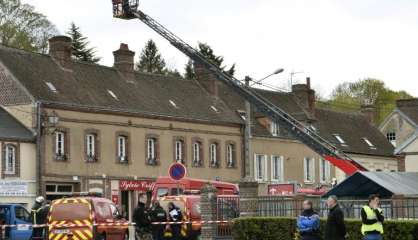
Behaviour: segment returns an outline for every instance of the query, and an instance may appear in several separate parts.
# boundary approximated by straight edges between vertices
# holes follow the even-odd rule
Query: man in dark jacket
[[[150,214],[152,223],[161,222],[166,222],[167,220],[167,214],[165,210],[161,207],[158,201],[154,203],[154,206]],[[153,236],[153,240],[164,240],[163,234],[164,236],[165,225],[161,224],[153,224],[152,227]]]
[[[49,211],[49,206],[46,206],[44,197],[40,196],[35,199],[35,202],[31,210],[31,221],[33,225],[42,225],[46,224],[47,220],[47,216]],[[31,239],[36,240],[40,240],[44,238],[44,233],[45,227],[34,227],[32,232],[32,236]]]
[[[150,219],[148,211],[145,205],[145,203],[143,203],[140,201],[138,201],[138,204],[134,211],[133,216],[132,218],[136,225],[136,229],[137,233],[141,236],[146,233],[148,232],[149,234],[150,230]]]
[[[338,204],[338,201],[336,196],[330,196],[327,201],[328,209],[329,207],[329,212],[326,225],[325,238],[325,240],[344,240],[346,237],[346,229],[344,221],[344,215]]]
[[[311,201],[307,200],[303,202],[303,207],[304,209],[302,213],[298,218],[297,221],[297,225],[299,232],[301,236],[301,240],[320,240],[319,232],[320,224],[320,220],[319,216],[313,209],[313,205]]]

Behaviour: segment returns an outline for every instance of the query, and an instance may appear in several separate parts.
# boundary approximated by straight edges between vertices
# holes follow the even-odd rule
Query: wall
[[[264,195],[267,194],[267,187],[270,182],[271,184],[271,156],[276,155],[283,156],[284,160],[283,164],[284,182],[288,182],[290,181],[299,183],[308,188],[312,187],[316,187],[320,179],[320,156],[310,149],[297,141],[277,138],[267,138],[253,137],[251,140],[251,151],[252,167],[254,167],[255,158],[255,154],[264,154],[268,156],[268,165],[267,169],[268,177],[268,181],[262,182],[259,187],[259,192]],[[315,159],[315,181],[311,183],[304,183],[304,157],[310,157]],[[331,165],[330,176],[330,181],[335,175],[335,167]]]
[[[3,149],[4,144],[10,143],[18,146],[19,150],[19,159],[20,163],[18,167],[20,173],[18,177],[10,177],[6,175],[2,175],[2,177],[0,180],[3,184],[16,184],[16,182],[27,186],[27,192],[20,195],[14,196],[10,196],[0,195],[2,203],[21,203],[26,205],[26,207],[30,207],[33,203],[36,196],[36,144],[32,143],[4,142],[0,141],[0,145],[1,145]],[[0,161],[3,162],[4,154],[2,150],[2,154],[0,154]],[[3,169],[3,163],[0,168]]]
[[[405,159],[405,170],[408,172],[418,172],[418,139],[415,139],[409,146],[405,148],[404,153],[406,154]]]
[[[353,154],[349,156],[352,157],[352,158],[360,163],[369,170],[371,171],[375,171],[379,169],[386,172],[393,171],[398,171],[398,162],[396,158],[397,157],[381,157],[377,156],[359,155],[355,155]]]
[[[402,116],[398,113],[396,111],[384,125],[380,127],[380,130],[385,136],[388,132],[395,131],[396,135],[396,146],[399,146],[415,133],[415,127],[411,125],[408,121],[401,117]]]
[[[34,131],[36,127],[36,117],[35,119],[36,113],[36,109],[34,105],[30,104],[25,104],[23,105],[13,105],[3,106],[4,109],[10,114],[17,119],[27,128]]]
[[[45,136],[44,151],[45,170],[44,174],[47,180],[59,180],[66,179],[71,182],[75,179],[71,176],[83,177],[88,176],[99,178],[123,178],[127,179],[144,178],[154,178],[168,175],[168,166],[173,163],[173,137],[182,136],[186,141],[186,157],[189,177],[208,179],[214,179],[218,176],[219,180],[237,182],[241,177],[241,165],[242,161],[241,152],[242,139],[240,126],[222,126],[163,120],[133,117],[55,110],[60,118],[58,127],[69,129],[70,145],[70,159],[65,162],[54,161],[54,152],[53,145],[54,137],[51,133]],[[94,129],[99,132],[100,144],[100,160],[96,163],[86,163],[84,159],[84,137],[86,129]],[[149,166],[145,164],[146,134],[155,134],[159,136],[160,156],[160,166]],[[116,133],[119,131],[127,132],[130,137],[130,164],[125,164],[116,163]],[[203,140],[204,160],[204,168],[191,167],[192,153],[191,139],[197,136]],[[221,151],[221,168],[209,168],[209,142],[212,138],[220,141]],[[226,168],[226,141],[234,141],[236,145],[236,152],[237,168]],[[52,114],[53,109],[46,109],[47,114]]]

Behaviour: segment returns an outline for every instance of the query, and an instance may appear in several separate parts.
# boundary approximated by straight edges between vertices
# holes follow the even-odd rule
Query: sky
[[[405,90],[418,97],[418,0],[244,0],[140,0],[140,9],[149,15],[191,45],[196,47],[198,42],[204,42],[212,46],[216,53],[224,56],[226,65],[237,64],[236,78],[241,79],[248,75],[256,79],[260,79],[268,75],[278,68],[286,69],[283,73],[268,78],[264,83],[283,89],[289,89],[291,72],[295,72],[293,79],[293,83],[303,83],[307,76],[311,78],[312,85],[320,95],[326,98],[339,83],[356,81],[367,77],[381,79],[393,90]],[[83,34],[88,37],[92,46],[96,47],[98,56],[102,57],[101,65],[113,65],[113,51],[117,49],[121,43],[127,43],[138,56],[146,41],[151,38],[156,42],[169,67],[178,69],[183,72],[187,58],[160,36],[138,20],[129,21],[112,18],[111,0],[22,0],[22,2],[33,5],[37,11],[43,13],[64,35],[72,21],[79,26]]]

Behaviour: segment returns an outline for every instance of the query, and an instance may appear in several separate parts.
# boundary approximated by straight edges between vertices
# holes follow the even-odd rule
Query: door
[[[29,212],[22,206],[14,206],[14,217],[15,219],[14,224],[18,225],[18,226],[11,229],[10,235],[10,239],[19,240],[29,240],[32,234],[32,227],[28,225],[30,225],[31,224]]]

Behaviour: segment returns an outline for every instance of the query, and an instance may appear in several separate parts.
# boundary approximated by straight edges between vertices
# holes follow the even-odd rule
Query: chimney
[[[114,58],[114,67],[119,71],[123,73],[133,73],[134,71],[134,60],[135,52],[129,50],[128,44],[122,43],[121,43],[119,49],[113,52]]]
[[[396,101],[396,105],[398,108],[407,107],[418,107],[418,98],[412,98],[408,99],[400,99]]]
[[[296,84],[292,86],[292,92],[297,98],[304,108],[310,112],[310,113],[314,114],[315,110],[315,92],[311,87],[311,81],[309,77],[307,77],[306,80],[306,84]]]
[[[194,65],[196,78],[199,83],[214,97],[218,97],[218,89],[219,81],[216,76],[215,74],[214,74],[204,66],[201,64],[195,61]]]
[[[49,55],[55,60],[63,67],[67,67],[71,62],[72,52],[72,40],[70,37],[64,36],[55,36],[49,39]]]
[[[361,110],[360,111],[362,115],[366,118],[371,125],[375,125],[376,124],[377,114],[376,107],[374,105],[366,104],[361,106]]]

